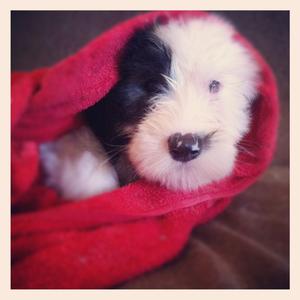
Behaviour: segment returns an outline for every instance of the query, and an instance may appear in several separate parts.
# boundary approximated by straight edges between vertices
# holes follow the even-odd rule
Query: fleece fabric
[[[158,19],[165,22],[173,18],[204,18],[208,13],[193,11],[164,11],[143,14],[121,23],[101,35],[87,45],[78,52],[50,67],[27,72],[13,72],[11,80],[12,111],[11,120],[12,218],[11,216],[12,288],[18,289],[99,288],[108,288],[161,265],[175,257],[184,246],[193,228],[213,218],[228,206],[233,196],[241,192],[254,182],[270,163],[275,145],[279,111],[276,83],[271,69],[255,48],[237,32],[235,38],[248,47],[260,65],[262,81],[259,90],[259,96],[253,104],[251,129],[243,141],[252,150],[239,153],[232,175],[219,182],[211,184],[191,193],[186,193],[170,191],[156,184],[141,180],[113,191],[77,202],[66,202],[53,190],[43,185],[38,148],[40,143],[54,139],[81,124],[80,112],[103,98],[118,80],[117,59],[120,52],[134,31]]]

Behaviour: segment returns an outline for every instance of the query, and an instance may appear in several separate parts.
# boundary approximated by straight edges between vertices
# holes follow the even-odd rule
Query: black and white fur
[[[256,96],[259,79],[259,67],[247,49],[233,38],[235,31],[232,25],[215,16],[172,21],[166,24],[156,24],[137,31],[129,41],[119,58],[119,70],[120,80],[104,98],[83,113],[87,126],[68,134],[58,140],[41,146],[41,156],[46,175],[46,183],[58,189],[65,198],[79,199],[112,190],[139,177],[155,182],[174,190],[190,191],[230,175],[233,169],[238,150],[237,144],[248,131],[251,117],[249,107]]]

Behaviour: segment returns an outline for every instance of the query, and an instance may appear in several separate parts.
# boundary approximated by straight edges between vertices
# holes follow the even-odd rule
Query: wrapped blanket
[[[12,139],[11,143],[12,159],[12,225],[11,229],[12,241],[12,288],[103,288],[112,286],[161,265],[176,256],[183,247],[194,227],[211,219],[223,210],[231,201],[231,197],[241,192],[254,182],[265,169],[271,160],[275,145],[278,120],[278,104],[276,84],[271,70],[259,53],[240,35],[236,33],[236,39],[248,47],[260,65],[262,72],[262,79],[258,97],[253,106],[253,116],[250,133],[242,141],[251,145],[251,152],[240,152],[236,162],[233,174],[222,181],[189,193],[173,192],[154,184],[141,180],[117,190],[77,202],[64,202],[55,191],[42,184],[38,147],[39,143],[53,139],[80,125],[79,113],[105,96],[118,80],[117,65],[117,57],[128,39],[136,29],[142,27],[158,18],[201,17],[206,13],[198,12],[177,12],[157,12],[141,15],[118,25],[101,35],[74,55],[51,67],[29,72],[16,72],[12,74]]]

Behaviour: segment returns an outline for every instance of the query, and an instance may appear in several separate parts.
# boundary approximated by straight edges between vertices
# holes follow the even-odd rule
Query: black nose
[[[189,161],[198,157],[201,152],[202,148],[202,140],[200,136],[196,134],[190,134],[190,133],[183,135],[180,133],[175,133],[169,137],[168,142],[169,151],[173,159],[178,161],[185,162]]]

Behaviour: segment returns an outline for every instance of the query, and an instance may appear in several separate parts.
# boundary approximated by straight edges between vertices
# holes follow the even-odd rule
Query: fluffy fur
[[[155,31],[156,35],[172,49],[172,56],[171,73],[167,80],[169,84],[168,92],[157,96],[152,110],[139,125],[138,129],[128,147],[129,156],[139,174],[149,179],[160,182],[170,188],[175,189],[191,190],[215,180],[219,180],[231,174],[237,152],[236,144],[248,130],[250,117],[248,109],[251,100],[256,95],[257,73],[257,66],[243,47],[233,40],[233,29],[218,19],[208,18],[204,20],[195,20],[188,22],[171,23],[166,26],[158,27]],[[169,154],[166,142],[169,136],[177,132],[186,133],[197,133],[204,135],[215,133],[211,138],[209,149],[203,152],[198,158],[187,163],[175,162]],[[212,80],[217,80],[222,84],[219,93],[210,93],[209,85]]]
[[[118,187],[118,180],[116,172],[110,163],[104,151],[88,128],[83,127],[64,136],[55,142],[45,143],[40,146],[40,151],[44,169],[46,172],[46,184],[56,188],[65,199],[79,199],[110,191]]]
[[[167,24],[157,24],[139,31],[131,38],[120,57],[119,66],[120,80],[107,96],[85,112],[87,124],[102,144],[110,158],[109,162],[104,152],[98,152],[101,147],[99,142],[96,146],[91,134],[86,135],[85,146],[76,150],[76,156],[70,155],[68,147],[64,150],[64,138],[58,141],[61,151],[54,150],[52,143],[43,148],[43,161],[49,185],[56,187],[66,198],[80,198],[113,189],[117,184],[115,172],[110,163],[114,166],[123,185],[133,179],[136,175],[161,184],[171,189],[189,191],[218,180],[222,179],[231,174],[238,151],[237,144],[249,129],[251,101],[255,98],[259,77],[259,69],[253,58],[241,44],[234,40],[234,27],[213,15],[206,18],[171,21]],[[169,137],[176,133],[197,135],[207,142],[198,157],[185,162],[174,160],[169,151],[168,142]],[[78,133],[76,138],[71,138],[71,148],[76,148]],[[218,82],[220,87],[216,90],[212,88],[212,82]],[[85,133],[89,130],[83,129]]]

